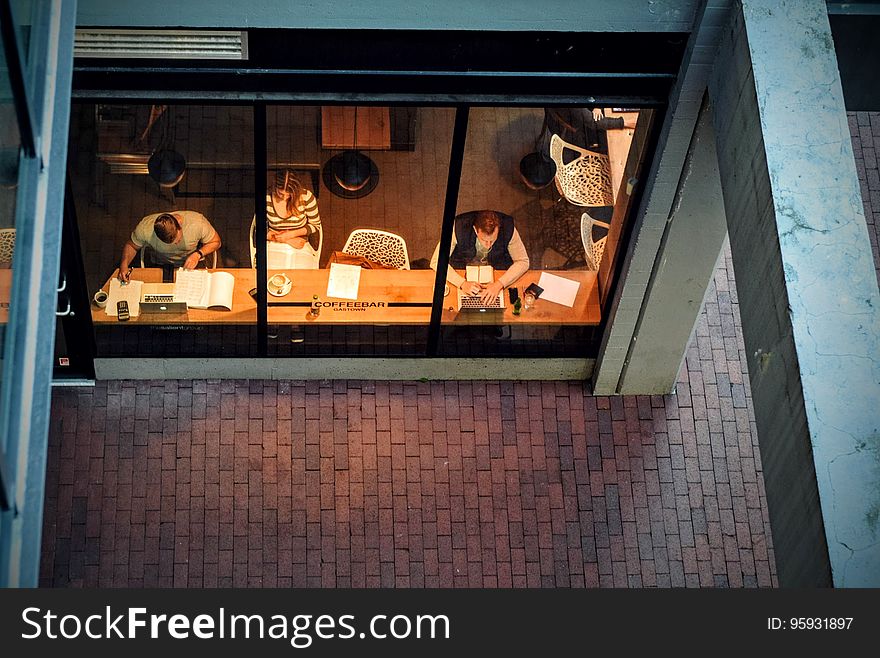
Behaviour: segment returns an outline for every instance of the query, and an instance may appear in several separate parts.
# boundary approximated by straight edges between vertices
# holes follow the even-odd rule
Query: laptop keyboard
[[[504,307],[501,296],[497,296],[491,301],[487,303],[482,301],[480,297],[476,295],[462,295],[460,296],[461,308],[474,309],[503,309]]]
[[[142,303],[170,303],[174,302],[174,294],[144,294],[143,296]]]

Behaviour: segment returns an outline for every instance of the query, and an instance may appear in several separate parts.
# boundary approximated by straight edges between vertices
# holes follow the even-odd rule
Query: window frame
[[[623,106],[656,110],[656,116],[662,118],[684,47],[653,69],[642,73],[632,61],[625,62],[624,70],[608,71],[609,54],[605,53],[597,62],[607,70],[582,70],[568,64],[555,71],[532,70],[516,55],[505,70],[388,70],[372,58],[344,70],[272,68],[261,56],[234,66],[224,62],[176,62],[170,67],[157,67],[148,62],[128,60],[84,60],[75,62],[73,102],[140,104],[144,103],[249,105],[254,111],[254,211],[256,223],[256,263],[256,280],[267,280],[265,195],[268,162],[266,136],[267,108],[274,105],[320,105],[324,104],[403,105],[455,108],[455,117],[440,238],[440,250],[425,351],[415,358],[437,356],[440,348],[443,292],[471,107]],[[264,286],[257,286],[257,356],[268,356],[268,297]],[[618,256],[609,290],[602,302],[602,320],[595,334],[600,335],[609,318],[610,302],[618,284],[624,258]],[[656,153],[661,121],[654,119],[641,165],[644,173]],[[641,189],[640,185],[628,208],[621,241],[624,248],[630,240]],[[599,347],[596,340],[584,346],[585,356]],[[650,35],[674,42],[678,35]],[[546,38],[565,41],[571,33]],[[588,89],[597,94],[573,93],[575,89]],[[504,34],[499,39],[517,39],[521,35]],[[382,34],[383,39],[408,38]],[[482,85],[489,85],[490,92],[480,91]],[[633,92],[638,89],[648,90],[640,95]]]

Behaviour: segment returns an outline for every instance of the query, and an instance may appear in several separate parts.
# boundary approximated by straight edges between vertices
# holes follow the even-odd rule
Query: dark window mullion
[[[267,186],[267,136],[266,103],[259,102],[254,105],[254,160],[255,164],[254,185],[254,202],[255,220],[254,241],[256,249],[257,328],[257,355],[264,358],[268,354],[267,305],[267,285],[261,283],[267,281],[267,253],[266,249],[267,219],[265,198]]]
[[[61,268],[65,275],[72,306],[74,313],[62,318],[56,325],[56,331],[64,331],[70,362],[68,370],[72,370],[77,374],[92,380],[95,376],[94,367],[94,359],[97,353],[94,328],[82,254],[81,243],[72,183],[68,172],[65,182],[64,217],[62,223]]]
[[[25,83],[22,53],[16,31],[9,0],[0,0],[0,29],[6,62],[19,128],[21,144],[27,157],[35,157],[35,144],[34,123]]]
[[[467,132],[469,109],[468,105],[459,105],[456,109],[446,193],[433,298],[432,310],[427,343],[427,356],[437,356],[445,286],[455,216],[457,207]]]

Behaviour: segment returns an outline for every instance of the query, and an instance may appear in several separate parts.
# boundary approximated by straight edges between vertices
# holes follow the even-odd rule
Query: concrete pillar
[[[880,586],[880,297],[862,205],[837,65],[824,0],[737,0],[729,26],[725,30],[710,85],[721,177],[780,584],[784,586]]]
[[[636,214],[633,235],[624,258],[623,272],[611,304],[610,321],[603,337],[592,379],[593,391],[599,395],[622,393],[623,373],[629,366],[635,345],[641,338],[636,336],[659,265],[663,262],[664,239],[675,205],[714,58],[721,28],[726,22],[731,0],[705,0],[698,9],[678,80],[670,96],[669,106],[661,128],[658,151],[649,170],[642,175],[645,191]],[[635,357],[628,391],[643,393],[669,393],[674,385],[696,315],[688,311],[680,316],[667,316],[660,324],[666,357],[649,364],[643,352]],[[700,272],[692,288],[698,289],[696,303],[701,302],[712,273]],[[720,242],[709,257],[716,259],[720,250]],[[641,378],[651,371],[651,381]]]
[[[662,394],[671,391],[674,387],[707,290],[711,282],[727,232],[715,146],[715,137],[709,107],[704,104],[690,145],[674,203],[662,236],[655,265],[633,335],[631,346],[620,379],[617,392],[621,394]]]

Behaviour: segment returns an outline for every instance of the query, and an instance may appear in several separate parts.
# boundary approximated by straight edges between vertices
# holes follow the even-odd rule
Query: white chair
[[[152,266],[156,266],[148,263],[147,262],[145,255],[150,248],[146,245],[140,249],[140,267],[143,268]],[[217,265],[217,250],[207,256],[212,259],[212,263],[209,269],[216,269]],[[155,263],[155,259],[152,259],[152,262]]]
[[[610,162],[607,155],[593,152],[565,142],[555,133],[550,140],[550,156],[556,166],[555,182],[560,194],[572,204],[585,207],[613,206],[612,185],[610,171]],[[563,154],[566,149],[579,153],[577,158],[568,163],[564,162]]]
[[[288,254],[274,254],[284,256],[283,260],[293,263],[292,267],[299,269],[318,269],[323,243],[323,230],[320,226],[318,230],[319,241],[317,250],[311,247],[310,242],[306,242],[302,249],[298,250],[286,243],[267,243],[271,250],[288,251]],[[255,221],[255,216],[250,226],[249,239],[250,253],[252,268],[256,268]],[[269,253],[269,269],[277,269],[272,267],[273,263],[273,254]],[[278,269],[286,269],[285,266]]]
[[[0,263],[11,265],[13,260],[16,234],[16,228],[5,228],[0,230]]]
[[[609,224],[595,219],[585,212],[581,218],[581,235],[586,257],[587,265],[590,270],[598,271],[604,252],[605,246],[607,239],[607,234],[597,241],[593,242],[593,229],[595,225],[607,229],[611,228]]]
[[[410,263],[406,243],[401,236],[385,231],[374,229],[355,229],[348,237],[342,251],[354,255],[358,255],[386,266],[406,270],[410,269]]]

